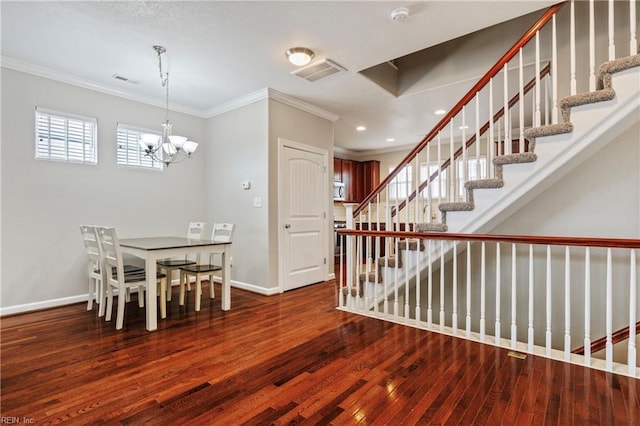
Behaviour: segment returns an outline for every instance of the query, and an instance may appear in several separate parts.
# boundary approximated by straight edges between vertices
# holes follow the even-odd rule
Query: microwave
[[[345,201],[345,184],[340,182],[334,182],[333,185],[333,200],[336,201]]]

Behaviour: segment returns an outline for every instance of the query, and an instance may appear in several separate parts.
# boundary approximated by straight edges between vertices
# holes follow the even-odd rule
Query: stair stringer
[[[449,233],[477,233],[488,232],[560,179],[578,166],[621,134],[640,119],[640,68],[633,68],[613,74],[612,81],[617,94],[613,100],[578,106],[571,108],[571,121],[574,130],[570,133],[540,137],[536,138],[536,147],[537,161],[529,163],[509,164],[503,167],[504,186],[502,188],[474,190],[475,209],[470,211],[447,212],[447,224]]]

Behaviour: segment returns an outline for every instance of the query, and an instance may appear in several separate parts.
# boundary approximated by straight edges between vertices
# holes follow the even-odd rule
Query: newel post
[[[346,284],[349,291],[354,287],[354,263],[355,253],[354,236],[347,236],[346,241]],[[344,206],[346,210],[346,229],[355,230],[354,211],[358,204],[356,203],[345,203]]]

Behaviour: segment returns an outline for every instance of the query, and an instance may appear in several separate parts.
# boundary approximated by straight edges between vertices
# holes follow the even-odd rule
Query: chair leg
[[[201,277],[199,273],[196,277],[196,284],[195,305],[195,311],[200,311],[202,290],[201,285]]]
[[[173,270],[168,268],[167,268],[166,273],[167,277],[167,281],[166,288],[167,295],[166,297],[169,302],[172,300],[172,280]]]
[[[167,315],[166,314],[166,293],[167,279],[161,279],[159,284],[160,288],[159,295],[160,293],[160,315],[162,319],[165,319]]]
[[[138,289],[138,304],[140,308],[144,308],[144,288],[143,286],[139,286]]]
[[[181,306],[185,304],[185,279],[189,280],[189,275],[181,271],[180,274],[180,284],[179,286],[180,288],[179,303]]]
[[[214,283],[214,276],[210,274],[209,279],[210,295],[210,299],[214,299],[215,298]]]
[[[94,295],[96,290],[94,284],[96,281],[90,276],[89,275],[88,282],[88,296],[87,311],[88,311],[92,310],[93,304]]]
[[[109,285],[107,292],[107,304],[106,308],[105,321],[110,321],[111,319],[112,314],[113,296],[113,291],[111,286]],[[125,295],[120,295],[119,298],[124,296]]]
[[[116,319],[116,330],[119,330],[123,328],[124,315],[125,309],[125,303],[126,303],[125,299],[120,294],[125,292],[120,292],[118,298],[117,314]]]
[[[103,280],[100,280],[99,285],[99,289],[98,293],[99,301],[98,317],[103,317],[105,314],[106,294],[105,284]]]

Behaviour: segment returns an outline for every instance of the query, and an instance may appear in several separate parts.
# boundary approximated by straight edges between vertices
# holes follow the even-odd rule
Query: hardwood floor
[[[30,419],[35,423],[102,424],[271,424],[559,424],[640,424],[640,381],[533,356],[520,359],[506,355],[509,351],[425,331],[336,311],[337,290],[332,281],[269,297],[232,289],[232,311],[221,312],[219,299],[208,300],[208,285],[204,290],[202,311],[195,315],[192,291],[186,309],[178,307],[176,290],[166,320],[159,320],[159,331],[151,333],[144,331],[144,312],[134,300],[127,305],[124,330],[116,331],[114,322],[105,323],[81,304],[1,318],[1,415]]]

